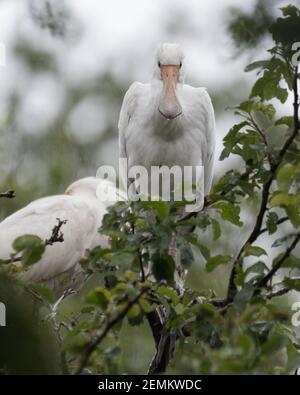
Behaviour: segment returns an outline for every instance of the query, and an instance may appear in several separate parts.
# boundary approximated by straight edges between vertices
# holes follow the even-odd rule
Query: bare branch
[[[257,283],[257,287],[260,288],[265,287],[268,282],[276,273],[281,267],[286,259],[290,256],[291,252],[293,251],[300,239],[300,231],[295,237],[293,241],[282,256],[276,263],[270,271]]]
[[[286,287],[279,289],[280,290],[270,292],[266,294],[267,299],[273,299],[271,298],[282,296],[292,291],[292,289]]]
[[[58,222],[58,224],[53,227],[51,236],[50,238],[45,240],[45,245],[52,245],[57,242],[62,242],[64,241],[64,237],[63,234],[60,229],[61,229],[62,225],[66,224],[67,222],[67,220],[61,220],[58,218],[56,218]]]
[[[13,190],[9,190],[5,192],[0,192],[0,198],[3,197],[8,198],[10,199],[15,197],[16,195],[15,196],[15,191]]]
[[[63,242],[64,238],[63,234],[60,229],[61,229],[62,225],[66,224],[68,220],[61,220],[57,217],[58,224],[53,227],[52,232],[50,238],[45,240],[44,244],[46,245],[44,246],[51,245],[52,245],[57,242]],[[18,257],[14,257],[9,259],[3,260],[1,260],[2,263],[7,264],[16,263],[21,261],[23,257],[19,256]]]
[[[127,305],[111,320],[107,321],[99,335],[95,336],[90,342],[88,342],[83,351],[80,358],[78,367],[73,374],[75,375],[79,375],[87,364],[91,354],[103,340],[111,329],[119,322],[124,318],[132,306],[139,301],[142,296],[149,291],[149,287],[143,287],[142,289],[136,297],[127,303]]]

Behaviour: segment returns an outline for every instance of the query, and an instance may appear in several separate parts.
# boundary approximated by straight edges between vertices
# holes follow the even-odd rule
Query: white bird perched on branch
[[[210,191],[212,181],[215,144],[215,123],[213,107],[209,96],[205,88],[196,88],[183,83],[183,66],[184,58],[182,50],[178,44],[159,44],[155,59],[153,77],[150,83],[134,82],[125,94],[119,120],[119,158],[126,158],[128,168],[122,170],[121,178],[124,189],[129,187],[128,173],[133,166],[142,166],[146,168],[148,177],[148,194],[152,193],[151,178],[149,184],[149,176],[152,166],[163,166],[170,169],[174,166],[180,166],[183,175],[186,165],[194,169],[203,165],[203,182],[201,194],[205,197]],[[176,334],[167,335],[162,333],[157,348],[157,352],[151,364],[150,373],[164,371],[161,367],[174,351]],[[173,239],[170,246],[170,253],[174,258],[176,264],[175,281],[180,293],[183,288],[185,273],[181,271],[180,256],[176,248],[176,240]],[[162,326],[169,317],[164,317],[164,309],[160,309],[159,318]],[[157,318],[148,320],[154,332]],[[200,206],[196,204],[197,210],[203,206],[201,201]],[[185,178],[180,181],[186,183]]]
[[[67,220],[62,229],[64,242],[47,245],[44,253],[40,261],[36,263],[26,272],[22,276],[25,281],[32,282],[41,282],[53,289],[56,294],[60,294],[69,287],[78,289],[82,283],[80,276],[74,276],[75,283],[62,284],[60,280],[60,274],[67,273],[71,276],[80,272],[79,260],[84,256],[86,249],[91,249],[98,245],[105,247],[108,243],[107,237],[100,234],[98,230],[101,225],[103,216],[107,211],[107,206],[113,202],[103,201],[100,196],[104,189],[109,189],[113,193],[119,194],[118,190],[108,181],[93,177],[88,177],[79,180],[70,185],[63,195],[59,195],[41,198],[35,201],[3,220],[0,224],[0,259],[8,260],[13,251],[12,244],[17,237],[27,234],[36,235],[43,240],[47,240],[58,219]]]
[[[212,181],[215,144],[215,124],[213,107],[209,96],[205,88],[196,88],[183,83],[183,76],[184,56],[179,44],[166,43],[159,45],[155,59],[153,77],[150,83],[134,82],[125,94],[119,120],[119,157],[128,159],[128,170],[133,166],[144,166],[149,173],[151,166],[166,166],[170,168],[175,165],[182,167],[189,166],[204,166],[204,196],[209,193]],[[128,187],[123,175],[123,187]]]

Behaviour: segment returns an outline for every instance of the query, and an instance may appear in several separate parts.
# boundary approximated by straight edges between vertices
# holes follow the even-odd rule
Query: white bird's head
[[[79,196],[83,196],[89,198],[95,199],[106,206],[111,205],[118,201],[126,201],[127,199],[126,193],[119,189],[109,180],[98,177],[87,177],[78,180],[72,183],[67,189],[64,194],[66,195]]]
[[[183,52],[179,44],[167,43],[159,44],[156,55],[155,76],[163,82],[163,89],[158,108],[159,112],[166,118],[170,120],[179,116],[182,112],[182,108],[176,95],[176,89],[177,83],[181,81],[183,60],[184,56]]]
[[[80,196],[84,195],[87,196],[91,197],[96,198],[96,192],[99,184],[102,180],[98,178],[94,177],[85,177],[74,182],[68,187],[64,193],[65,195]]]

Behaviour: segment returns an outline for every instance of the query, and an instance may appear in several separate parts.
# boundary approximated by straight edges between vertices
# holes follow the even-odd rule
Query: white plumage
[[[212,183],[215,140],[214,130],[215,126],[214,113],[210,98],[205,88],[196,88],[183,83],[182,69],[183,61],[183,52],[178,44],[161,44],[157,50],[152,81],[148,83],[134,82],[125,94],[119,120],[119,157],[128,159],[128,169],[136,165],[146,167],[149,172],[151,166],[158,166],[165,165],[170,167],[174,165],[185,166],[204,166],[204,194],[208,195]]]
[[[80,269],[79,260],[84,256],[86,249],[90,249],[98,245],[105,247],[108,243],[107,237],[100,235],[97,231],[101,224],[103,216],[107,211],[107,206],[112,202],[103,202],[99,197],[102,191],[106,188],[118,192],[108,181],[92,177],[79,179],[68,187],[64,195],[59,195],[42,198],[35,201],[3,220],[0,224],[0,259],[8,259],[12,251],[12,243],[19,236],[26,234],[36,235],[45,240],[51,236],[52,229],[57,223],[57,218],[68,221],[61,229],[65,240],[61,243],[57,242],[52,245],[47,245],[41,260],[35,264],[21,276],[27,281],[42,282],[58,293],[71,285],[66,283],[63,287],[58,277],[63,273],[76,274]],[[71,284],[76,288],[80,284]]]

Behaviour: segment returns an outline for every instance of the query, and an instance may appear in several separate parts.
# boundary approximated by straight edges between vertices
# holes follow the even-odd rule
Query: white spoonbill
[[[118,191],[109,181],[93,177],[88,177],[79,180],[70,185],[63,195],[59,195],[41,198],[31,203],[5,219],[0,224],[0,259],[8,259],[13,251],[12,244],[17,237],[26,234],[38,235],[43,241],[51,236],[51,231],[57,223],[57,218],[68,221],[62,227],[64,242],[48,245],[40,261],[36,263],[26,272],[22,276],[25,281],[32,282],[41,282],[53,289],[57,296],[68,288],[78,289],[82,282],[81,276],[75,276],[80,270],[79,260],[84,256],[86,249],[90,249],[98,245],[105,247],[109,244],[107,237],[98,233],[98,229],[101,225],[103,216],[107,211],[107,206],[113,203],[103,201],[100,195],[104,189],[109,189],[118,195]],[[68,273],[73,278],[74,283],[61,284],[60,275],[64,273]]]
[[[183,76],[184,56],[179,44],[164,43],[159,45],[155,59],[153,77],[150,83],[134,82],[125,94],[119,120],[119,156],[128,160],[128,170],[133,166],[144,166],[149,172],[152,166],[166,166],[170,168],[175,165],[180,166],[181,170],[185,166],[203,166],[204,172],[204,196],[209,193],[212,181],[215,144],[215,125],[214,112],[210,97],[205,88],[201,87],[193,87],[183,83]],[[122,177],[123,187],[127,187],[123,173]]]

